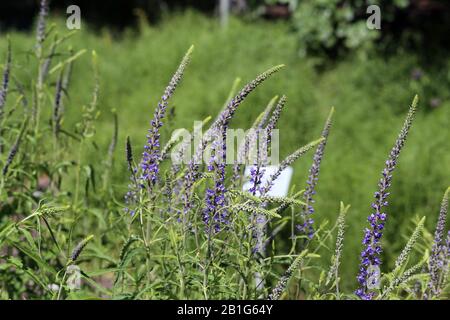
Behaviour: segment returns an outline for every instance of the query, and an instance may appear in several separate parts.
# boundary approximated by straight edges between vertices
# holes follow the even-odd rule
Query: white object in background
[[[283,170],[279,176],[274,182],[272,187],[266,195],[270,196],[281,197],[286,197],[288,194],[290,182],[293,174],[293,168],[289,166]],[[268,179],[278,170],[279,166],[265,166],[267,167],[260,167],[265,170],[261,180],[260,188],[266,185]],[[247,166],[244,173],[244,177],[249,181],[250,175],[250,171],[253,166]],[[243,184],[243,191],[248,191],[253,185],[248,181]],[[259,191],[257,191],[255,195],[259,196]]]
[[[220,18],[221,26],[223,27],[227,27],[228,23],[229,14],[230,8],[230,0],[220,0],[219,7]]]

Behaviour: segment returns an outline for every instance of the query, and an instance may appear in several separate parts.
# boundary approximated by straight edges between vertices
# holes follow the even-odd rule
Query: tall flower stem
[[[323,157],[329,133],[331,128],[332,122],[332,117],[334,113],[334,108],[331,108],[323,129],[321,135],[324,139],[317,147],[313,157],[313,162],[308,174],[307,185],[303,197],[306,204],[303,208],[302,215],[303,223],[298,225],[297,226],[297,230],[303,234],[307,235],[310,240],[313,237],[314,233],[313,225],[314,221],[310,216],[314,213],[314,209],[313,205],[314,201],[313,197],[317,191],[315,189],[318,181],[321,162]]]
[[[0,88],[0,126],[1,124],[0,131],[0,154],[3,153],[3,127],[4,109],[6,102],[6,101],[8,90],[10,76],[11,66],[11,45],[9,37],[8,36],[8,41],[7,54],[6,61],[3,73],[2,82]]]
[[[181,80],[185,70],[190,61],[194,47],[192,45],[186,53],[171,79],[155,109],[153,118],[150,123],[150,129],[148,130],[147,139],[139,166],[136,173],[137,179],[129,185],[129,189],[125,197],[125,202],[127,206],[125,211],[132,216],[135,214],[136,199],[141,196],[145,189],[149,198],[151,198],[153,188],[157,181],[159,176],[159,167],[161,158],[160,149],[160,129],[163,125],[163,120],[168,106],[168,102]]]
[[[387,217],[385,209],[388,205],[387,199],[390,193],[388,192],[392,179],[392,174],[397,164],[398,158],[405,143],[415,115],[418,102],[418,96],[416,95],[413,101],[398,137],[385,163],[385,167],[382,172],[382,176],[378,185],[378,191],[374,193],[375,200],[372,204],[373,212],[368,218],[369,226],[365,231],[363,241],[364,248],[360,255],[361,262],[357,279],[360,287],[355,291],[356,295],[365,300],[370,300],[374,298],[377,293],[371,289],[376,283],[378,277],[374,272],[375,268],[379,268],[381,264],[381,252],[382,254],[381,240]]]

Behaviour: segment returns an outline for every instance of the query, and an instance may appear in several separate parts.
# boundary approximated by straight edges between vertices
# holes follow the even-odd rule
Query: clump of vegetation
[[[282,65],[268,69],[239,90],[234,86],[222,110],[185,163],[171,163],[166,155],[176,146],[171,139],[164,145],[162,136],[173,94],[187,71],[194,48],[189,49],[171,79],[155,109],[142,154],[136,153],[131,140],[126,139],[126,153],[123,158],[115,159],[120,119],[116,116],[108,148],[104,149],[96,143],[96,121],[99,115],[98,105],[100,90],[97,53],[92,52],[92,91],[73,124],[65,124],[65,111],[68,106],[72,69],[76,60],[87,51],[62,47],[72,34],[59,36],[53,28],[46,25],[47,6],[44,0],[38,21],[36,43],[32,51],[34,59],[34,76],[27,85],[14,78],[14,50],[8,47],[1,86],[1,159],[0,210],[8,215],[0,224],[0,298],[61,299],[102,297],[120,299],[247,299],[270,298],[347,299],[446,298],[450,240],[445,238],[445,223],[448,210],[448,189],[444,195],[434,240],[427,237],[422,218],[397,260],[394,271],[382,274],[370,267],[380,266],[381,238],[386,218],[388,189],[418,103],[417,96],[413,101],[405,123],[386,163],[369,220],[370,226],[365,232],[359,282],[362,287],[355,293],[341,291],[340,269],[348,207],[341,203],[335,226],[329,227],[326,221],[316,225],[312,219],[320,216],[314,209],[314,197],[328,137],[332,135],[332,109],[320,137],[294,151],[281,162],[276,172],[263,182],[267,144],[250,165],[250,190],[244,192],[242,186],[246,179],[242,166],[226,165],[226,135],[230,124],[242,103],[256,88],[282,70]],[[315,149],[305,190],[292,189],[287,197],[274,197],[267,194],[276,179],[285,168]],[[272,100],[254,123],[253,128],[272,136],[287,101],[283,96]],[[129,189],[125,194],[112,187],[111,169],[116,161],[127,162],[130,180],[121,182]],[[319,261],[320,254],[338,229],[334,254],[330,266]],[[245,157],[255,146],[255,140],[247,135],[242,151]],[[188,144],[176,150],[182,158],[188,154]],[[200,161],[207,150],[206,162]],[[78,286],[73,277],[82,279]],[[372,281],[380,286],[368,287]]]

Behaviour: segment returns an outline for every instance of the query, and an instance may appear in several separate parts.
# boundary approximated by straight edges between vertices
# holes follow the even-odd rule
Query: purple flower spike
[[[211,126],[211,132],[215,132],[220,131],[224,137],[230,120],[231,120],[239,106],[248,95],[270,76],[280,70],[285,65],[278,65],[262,73],[252,81],[245,85],[234,98],[232,98],[224,109],[219,115],[216,121]],[[189,211],[191,206],[190,202],[190,198],[192,194],[192,187],[198,176],[199,163],[201,159],[208,142],[204,138],[201,142],[199,147],[196,151],[194,157],[190,160],[187,172],[184,181],[184,194],[183,192],[184,210],[185,213]],[[223,143],[225,144],[227,140],[223,139]]]
[[[418,102],[418,97],[416,94],[400,133],[385,163],[385,167],[382,172],[382,176],[378,184],[379,190],[374,194],[375,200],[372,206],[374,212],[368,217],[369,227],[365,229],[363,241],[364,247],[360,257],[361,261],[359,272],[357,278],[360,287],[355,291],[356,295],[365,300],[372,300],[375,296],[375,292],[370,290],[371,285],[368,280],[374,277],[370,273],[373,267],[377,267],[381,265],[381,255],[382,251],[381,244],[381,240],[387,215],[384,211],[388,204],[387,199],[389,195],[388,190],[391,184],[392,174],[396,166],[399,155],[404,145],[415,114]]]
[[[8,44],[6,61],[3,74],[2,81],[0,89],[0,119],[2,118],[4,110],[4,106],[6,102],[6,99],[7,95],[10,76],[11,64],[11,46],[8,38]]]
[[[131,178],[132,182],[129,186],[129,190],[125,196],[125,202],[127,205],[126,212],[130,212],[133,216],[136,210],[131,208],[135,206],[139,191],[147,186],[149,194],[158,178],[160,157],[160,129],[163,125],[162,119],[164,118],[168,103],[169,98],[172,96],[183,75],[185,69],[189,62],[193,50],[193,46],[191,46],[183,58],[179,66],[165,90],[154,112],[154,117],[151,121],[151,127],[148,131],[147,138],[147,143],[144,147],[141,161],[138,167],[133,169]]]
[[[210,236],[212,232],[216,233],[222,230],[223,225],[227,225],[229,223],[228,218],[228,213],[225,208],[225,195],[226,191],[225,184],[225,170],[226,150],[225,135],[217,132],[215,132],[215,139],[212,146],[212,152],[208,167],[208,171],[214,171],[214,184],[213,188],[209,188],[206,190],[205,201],[205,207],[203,211],[203,220],[205,224],[207,232]]]
[[[151,123],[151,127],[148,131],[147,138],[147,143],[144,147],[144,151],[142,155],[140,166],[141,173],[140,178],[144,185],[146,182],[150,187],[156,183],[159,171],[160,151],[160,129],[163,125],[162,119],[164,118],[168,103],[169,98],[172,96],[183,75],[185,69],[190,60],[193,49],[192,45],[185,55],[177,70],[173,76],[155,110],[154,117]]]
[[[314,230],[313,225],[314,221],[312,218],[308,217],[314,213],[314,209],[313,204],[314,202],[313,197],[316,193],[315,188],[318,181],[320,166],[323,156],[332,122],[332,117],[334,112],[334,108],[332,108],[325,123],[321,136],[325,139],[317,146],[315,153],[313,157],[313,162],[311,167],[309,171],[309,175],[307,181],[307,186],[303,195],[304,200],[306,204],[303,209],[302,215],[303,223],[296,226],[300,234],[306,234],[310,240],[314,235]]]
[[[249,188],[249,192],[253,195],[255,195],[260,192],[260,187],[265,170],[265,169],[258,165],[250,168],[250,181],[251,187]]]

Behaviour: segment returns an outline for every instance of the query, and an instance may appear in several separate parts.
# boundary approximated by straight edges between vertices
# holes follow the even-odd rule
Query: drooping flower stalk
[[[449,248],[448,247],[448,243],[446,243],[444,238],[445,228],[447,218],[448,210],[448,198],[450,190],[450,186],[446,191],[442,200],[441,205],[440,211],[436,227],[431,253],[429,261],[429,270],[430,278],[428,283],[428,287],[429,295],[427,295],[427,299],[440,294],[442,285],[441,276],[445,274],[443,272],[447,263],[448,257],[447,257]]]
[[[223,138],[223,144],[226,144],[226,132],[229,122],[232,118],[238,107],[247,96],[260,84],[273,74],[280,70],[285,65],[280,65],[269,69],[261,74],[255,79],[244,86],[235,97],[231,99],[215,121],[211,126],[209,133],[207,132],[201,141],[199,146],[189,163],[187,172],[184,179],[184,190],[183,194],[184,210],[185,213],[189,211],[191,206],[190,201],[192,193],[192,187],[198,176],[199,164],[200,163],[212,133],[217,134],[217,132],[222,132]],[[226,149],[224,148],[222,153],[224,157],[226,154]]]
[[[70,256],[70,258],[69,262],[72,263],[76,262],[81,253],[88,243],[90,241],[94,238],[94,235],[91,235],[85,238],[77,244],[77,245],[73,250]]]
[[[212,128],[216,128],[220,127],[223,128],[227,128],[230,121],[234,115],[238,107],[245,98],[260,84],[273,74],[280,70],[285,65],[280,65],[273,67],[266,71],[261,74],[255,79],[242,88],[240,92],[232,99],[230,101],[225,109],[221,113],[218,118],[212,126]]]
[[[190,60],[194,48],[192,45],[187,51],[165,90],[154,112],[154,116],[150,123],[151,127],[148,131],[146,144],[143,151],[141,160],[138,168],[132,168],[131,182],[128,187],[128,190],[124,198],[126,206],[124,210],[132,216],[136,213],[136,208],[134,208],[139,197],[138,195],[143,189],[147,188],[148,194],[151,194],[154,185],[157,181],[159,173],[159,166],[161,157],[160,150],[160,129],[163,125],[163,121],[168,105],[168,100],[170,99],[179,83]],[[127,164],[130,166],[130,162]]]
[[[306,204],[303,208],[301,218],[303,219],[303,223],[297,225],[297,230],[302,234],[306,234],[310,240],[314,235],[314,229],[313,225],[314,221],[311,216],[314,212],[314,206],[313,208],[314,201],[313,197],[317,191],[315,189],[318,181],[321,162],[323,157],[329,133],[332,123],[332,118],[334,111],[332,107],[326,121],[321,135],[324,139],[317,147],[313,157],[313,162],[308,174],[307,184],[303,197]]]
[[[193,49],[192,45],[183,58],[177,70],[165,90],[163,95],[156,108],[154,113],[154,117],[151,123],[151,127],[148,132],[147,137],[147,143],[144,147],[144,151],[142,155],[142,159],[140,163],[140,167],[141,173],[140,178],[142,185],[148,184],[150,190],[157,180],[159,171],[160,145],[160,129],[163,125],[163,119],[165,115],[169,100],[173,94],[182,77],[186,67],[190,60]]]
[[[309,143],[302,147],[298,149],[290,155],[283,160],[280,164],[276,172],[271,175],[264,186],[261,189],[261,195],[263,196],[267,194],[270,190],[274,183],[274,182],[281,174],[286,168],[302,156],[307,152],[320,143],[325,138],[321,138]]]
[[[283,95],[280,99],[275,108],[264,131],[264,135],[260,135],[262,128],[258,127],[256,134],[257,139],[262,139],[256,147],[256,151],[257,155],[254,163],[250,170],[250,179],[251,187],[248,191],[254,195],[260,192],[260,186],[265,170],[264,166],[267,165],[267,158],[273,132],[279,119],[281,115],[281,112],[286,102],[286,96]]]
[[[323,137],[298,149],[293,153],[284,159],[280,164],[276,172],[271,175],[267,180],[265,185],[260,187],[260,196],[265,196],[269,192],[275,181],[281,174],[286,168],[323,140]],[[264,254],[265,248],[265,240],[264,240],[266,232],[265,231],[268,220],[265,216],[261,215],[256,215],[252,225],[254,232],[253,236],[256,240],[256,245],[253,250],[260,253],[260,254]],[[263,202],[261,205],[262,207],[266,207],[267,203]]]
[[[404,145],[415,114],[418,102],[418,96],[415,96],[399,135],[385,163],[385,167],[382,172],[382,176],[378,184],[379,190],[374,194],[375,200],[372,206],[374,212],[368,217],[369,227],[365,229],[363,243],[364,247],[361,253],[361,262],[357,279],[360,287],[355,291],[356,295],[365,300],[369,300],[373,299],[376,293],[367,287],[371,287],[372,283],[369,283],[369,279],[373,281],[377,280],[373,270],[381,265],[381,257],[382,249],[380,243],[387,216],[384,208],[388,206],[387,199],[390,193],[388,192],[392,179],[392,174],[397,164],[397,160]]]
[[[225,208],[225,195],[227,190],[225,186],[225,180],[226,156],[227,151],[226,147],[227,131],[230,122],[239,105],[243,100],[256,86],[267,78],[271,74],[279,70],[280,66],[277,66],[259,76],[253,81],[244,87],[235,98],[231,99],[228,105],[221,113],[213,126],[215,138],[212,147],[212,156],[208,168],[209,171],[214,171],[214,185],[212,189],[207,188],[206,195],[206,207],[204,213],[204,221],[213,216],[214,222],[214,231],[218,233],[221,229],[221,225],[230,223],[227,218],[228,213]]]
[[[241,143],[238,150],[236,159],[233,166],[233,177],[232,182],[233,188],[237,188],[241,179],[241,168],[243,163],[247,163],[248,153],[251,145],[256,143],[254,142],[257,138],[256,132],[261,129],[265,126],[273,107],[275,103],[279,96],[276,96],[270,100],[264,111],[255,121]]]

